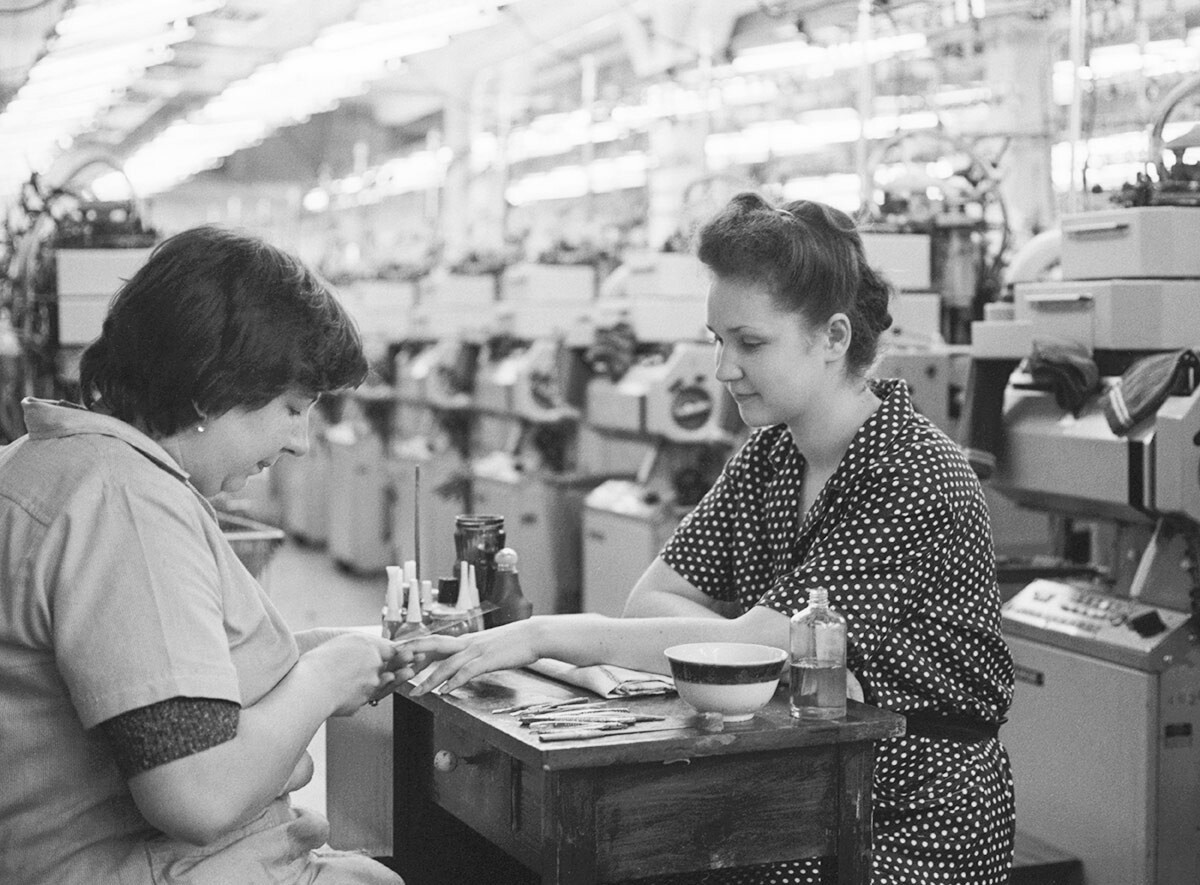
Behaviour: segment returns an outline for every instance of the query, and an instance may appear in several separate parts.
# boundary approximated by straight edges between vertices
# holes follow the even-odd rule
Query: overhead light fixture
[[[787,179],[783,184],[781,190],[783,199],[789,202],[801,199],[819,201],[852,215],[861,207],[861,181],[858,173],[831,173],[825,175],[799,176]]]
[[[341,209],[377,203],[388,197],[441,187],[445,174],[453,158],[453,149],[444,146],[419,150],[404,156],[390,159],[359,174],[336,179],[308,191],[303,198],[302,205],[308,212],[322,212],[328,209]]]
[[[864,63],[878,63],[902,54],[923,52],[928,49],[925,35],[918,33],[906,33],[872,39],[865,42],[852,41],[826,46],[814,45],[805,40],[789,41],[748,48],[739,52],[732,62],[733,69],[740,73],[748,73],[795,68],[803,68],[808,74],[830,76],[838,71],[855,68]]]
[[[1193,73],[1200,69],[1200,57],[1196,54],[1200,46],[1200,27],[1188,30],[1186,39],[1170,39],[1150,41],[1140,45],[1135,43],[1117,44],[1095,47],[1089,54],[1087,65],[1078,69],[1078,79],[1084,81],[1099,81],[1123,78],[1145,78],[1152,79]],[[1052,88],[1055,103],[1061,107],[1070,104],[1073,85],[1076,80],[1076,72],[1070,60],[1062,60],[1054,63]]]
[[[940,124],[936,112],[919,110],[905,113],[879,114],[861,124],[858,110],[846,107],[807,112],[792,120],[779,120],[752,124],[738,131],[708,135],[704,145],[710,169],[720,170],[731,166],[765,162],[773,158],[815,153],[834,145],[855,143],[862,135],[875,140],[888,138],[901,132],[935,129]]]
[[[174,123],[130,157],[123,170],[139,194],[148,195],[165,191],[201,171],[216,167],[230,154],[258,143],[278,129],[307,121],[312,115],[334,109],[344,98],[364,93],[372,82],[393,71],[403,57],[445,46],[453,36],[494,24],[502,0],[376,0],[361,4],[354,19],[325,28],[311,45],[288,52],[277,62],[260,67],[248,77],[236,83],[195,112]]]
[[[1151,156],[1150,138],[1145,130],[1131,130],[1094,136],[1086,140],[1083,155],[1087,160],[1087,177],[1089,186],[1098,186],[1106,192],[1117,191],[1125,184],[1133,184],[1139,172],[1144,173],[1151,168],[1155,158]],[[1061,194],[1069,191],[1072,179],[1070,142],[1063,141],[1051,145],[1051,176],[1055,190]],[[1162,137],[1166,143],[1188,132],[1193,124],[1184,120],[1163,125]]]
[[[546,200],[576,199],[589,194],[607,193],[619,190],[646,187],[649,164],[648,156],[642,151],[633,151],[619,156],[595,160],[588,165],[574,164],[563,165],[543,172],[532,173],[513,182],[506,188],[505,196],[510,205],[518,206]]]
[[[15,191],[34,171],[45,172],[79,135],[91,128],[100,113],[119,101],[124,91],[149,68],[172,58],[172,46],[193,37],[193,31],[186,23],[188,18],[222,7],[226,0],[76,0],[66,11],[49,40],[44,53],[31,68],[26,81],[0,113],[0,195]]]

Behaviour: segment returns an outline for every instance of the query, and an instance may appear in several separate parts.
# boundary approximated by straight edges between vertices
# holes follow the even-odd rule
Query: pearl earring
[[[206,420],[207,416],[199,407],[194,400],[192,402],[193,408],[196,413],[201,419],[201,423],[196,426],[196,433],[204,433],[206,429],[203,422]]]

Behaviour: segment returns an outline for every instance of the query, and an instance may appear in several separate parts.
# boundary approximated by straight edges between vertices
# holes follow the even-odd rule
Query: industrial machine
[[[580,611],[581,513],[584,493],[595,481],[580,469],[578,457],[578,426],[582,411],[587,368],[581,357],[596,287],[594,266],[517,264],[505,269],[495,331],[486,344],[476,379],[474,405],[477,427],[471,469],[471,502],[474,512],[504,515],[507,544],[518,550],[537,552],[522,559],[521,574],[522,589],[537,614]]]
[[[625,286],[601,299],[596,310],[597,342],[588,354],[594,370],[587,386],[583,455],[594,474],[615,474],[587,494],[583,515],[583,610],[619,616],[630,589],[688,510],[695,505],[711,485],[729,455],[742,426],[732,399],[714,376],[712,350],[706,339],[704,308],[705,283],[698,260],[683,253],[646,253],[630,257]]]
[[[1002,260],[1007,249],[1009,232],[1006,207],[999,190],[999,180],[992,163],[971,144],[939,131],[902,133],[884,143],[871,157],[867,174],[872,193],[860,209],[859,220],[866,253],[872,264],[883,269],[901,291],[934,292],[940,300],[941,339],[952,344],[969,343],[970,320],[980,317],[983,304],[996,297]]]
[[[25,432],[18,401],[25,395],[75,399],[78,386],[78,361],[84,347],[99,335],[108,304],[115,292],[146,261],[158,235],[144,223],[134,200],[103,201],[74,190],[72,184],[79,172],[102,160],[88,159],[54,183],[35,174],[22,188],[19,203],[6,217],[0,244],[0,319],[4,352],[0,360],[0,444]]]
[[[280,458],[270,469],[270,481],[280,501],[280,518],[283,529],[299,543],[314,546],[324,546],[328,542],[330,517],[329,499],[331,464],[331,449],[327,434],[330,428],[338,424],[345,404],[344,396],[330,393],[321,396],[310,414],[309,427],[309,452],[302,458]]]
[[[1003,604],[1003,626],[1016,663],[1016,699],[1001,734],[1013,760],[1018,827],[1080,858],[1086,885],[1190,885],[1200,880],[1200,535],[1200,378],[1189,368],[1200,340],[1200,270],[1192,271],[1200,212],[1183,207],[1147,207],[1068,215],[1062,220],[1062,281],[1017,283],[1013,301],[972,326],[972,376],[967,435],[973,447],[991,447],[993,488],[1023,507],[1053,515],[1055,555],[1074,570],[1032,580]]]
[[[341,396],[344,407],[337,422],[323,428],[321,454],[327,461],[327,478],[310,492],[320,489],[323,493],[322,504],[328,512],[326,539],[328,552],[334,562],[351,571],[363,573],[381,572],[386,565],[398,562],[394,533],[395,487],[391,475],[389,455],[395,431],[404,425],[395,420],[399,402],[394,385],[384,380],[374,380]],[[339,296],[357,324],[370,360],[376,363],[411,332],[409,328],[418,300],[416,283],[411,280],[356,280],[344,286]]]
[[[485,329],[492,320],[494,303],[491,293],[484,289],[471,293],[460,293],[457,300],[428,305],[422,293],[422,304],[407,339],[396,350],[393,360],[396,403],[389,453],[389,464],[395,503],[393,507],[395,562],[416,559],[424,577],[452,576],[455,553],[453,541],[454,517],[471,511],[469,460],[473,441],[472,410],[475,383]]]
[[[395,398],[391,385],[372,384],[344,394],[345,404],[340,421],[324,430],[329,455],[327,491],[328,522],[327,552],[336,564],[355,573],[378,573],[396,561],[393,539],[394,488],[389,480],[387,459]]]

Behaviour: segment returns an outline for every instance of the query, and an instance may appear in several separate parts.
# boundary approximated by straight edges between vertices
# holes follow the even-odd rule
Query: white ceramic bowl
[[[770,700],[787,665],[788,654],[783,650],[763,645],[727,642],[703,642],[673,646],[665,650],[679,696],[687,703],[701,713],[720,713],[726,721],[748,720]]]

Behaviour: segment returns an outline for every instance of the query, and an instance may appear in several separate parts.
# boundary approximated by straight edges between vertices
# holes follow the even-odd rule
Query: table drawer
[[[539,769],[527,766],[493,746],[442,721],[434,723],[432,798],[440,807],[471,827],[527,866],[537,870],[541,864],[540,855],[544,775]]]
[[[775,752],[691,759],[686,765],[652,764],[608,767],[597,773],[591,804],[591,827],[594,833],[597,879],[607,882],[664,874],[758,864],[794,859],[801,854],[812,856],[836,853],[839,794],[837,790],[839,757],[837,748],[821,748],[804,755]],[[795,789],[801,783],[822,783],[824,789],[805,791]],[[579,785],[563,784],[563,790],[580,790]]]

